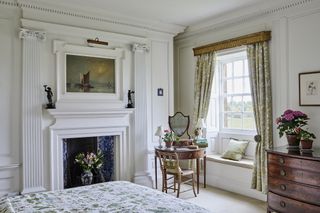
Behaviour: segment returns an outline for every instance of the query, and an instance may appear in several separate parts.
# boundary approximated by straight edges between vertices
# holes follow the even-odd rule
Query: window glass
[[[238,60],[240,61],[235,61],[234,64],[234,75],[235,77],[239,76],[243,76],[243,67],[244,69],[243,64],[243,60]]]
[[[207,121],[207,126],[210,128],[214,128],[219,131],[230,130],[235,130],[239,131],[246,130],[255,130],[255,121],[253,111],[251,92],[248,68],[248,61],[246,55],[246,50],[235,52],[229,54],[217,55],[217,61],[216,72],[214,78],[214,85],[212,91]]]

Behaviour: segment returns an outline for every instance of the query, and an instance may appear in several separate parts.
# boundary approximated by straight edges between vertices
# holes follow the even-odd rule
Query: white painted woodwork
[[[22,68],[23,76],[22,86],[23,84],[22,97],[22,141],[23,147],[22,151],[23,155],[23,188],[22,193],[27,193],[46,190],[44,186],[43,161],[43,145],[41,124],[42,120],[42,103],[41,94],[42,86],[40,83],[41,61],[42,43],[45,39],[45,33],[26,29],[22,29],[20,32],[20,36],[23,40],[23,64]]]
[[[149,47],[145,44],[137,44],[133,44],[132,50],[134,55],[134,59],[135,91],[135,120],[134,124],[135,128],[135,141],[134,148],[135,152],[134,157],[135,167],[134,182],[141,185],[146,185],[152,187],[152,180],[150,175],[148,171],[147,157],[148,146],[148,142],[152,140],[148,136],[148,120],[150,119],[148,116],[148,110],[150,102],[147,102],[147,91],[151,89],[149,88],[147,82],[151,80],[147,78],[146,54],[149,52]]]
[[[129,181],[131,179],[130,170],[131,162],[133,161],[131,153],[133,140],[130,139],[130,115],[134,111],[131,109],[118,109],[101,111],[93,110],[94,111],[66,110],[50,109],[49,112],[55,119],[54,125],[50,126],[50,185],[50,190],[58,190],[64,188],[63,161],[63,139],[72,138],[94,137],[103,136],[116,136],[115,145],[116,145],[115,152],[115,180],[125,180]]]

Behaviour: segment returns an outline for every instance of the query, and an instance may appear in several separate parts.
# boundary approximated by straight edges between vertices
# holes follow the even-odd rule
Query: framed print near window
[[[299,73],[299,102],[300,106],[320,106],[320,71],[315,71],[317,72],[313,72]]]

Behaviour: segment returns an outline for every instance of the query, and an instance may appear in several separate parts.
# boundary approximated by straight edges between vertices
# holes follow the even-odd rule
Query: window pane
[[[232,73],[233,69],[232,63],[227,63],[226,66],[225,73],[226,71],[225,76],[229,78],[230,77],[232,77]]]
[[[247,58],[244,62],[244,75],[247,76],[249,75],[248,66],[248,61]]]
[[[224,128],[237,129],[242,129],[242,114],[240,113],[225,113],[224,116]]]
[[[223,127],[226,128],[231,128],[231,126],[232,114],[226,113],[225,113],[223,117],[224,118]]]
[[[243,76],[243,62],[242,60],[240,61],[235,61],[234,64],[234,75],[235,77],[242,76]]]
[[[241,129],[242,127],[242,114],[238,113],[234,113],[236,114],[232,114],[231,119],[231,124],[230,128],[237,129]]]
[[[247,93],[251,93],[250,90],[251,92],[250,85],[249,77],[245,77],[247,78],[244,78],[244,91],[242,92]]]
[[[234,79],[234,93],[243,93],[243,78],[239,78],[241,79]]]
[[[232,98],[230,97],[225,97],[224,100],[224,105],[223,110],[224,112],[228,112],[231,111],[232,102]]]
[[[243,96],[243,102],[244,108],[244,112],[252,112],[253,114],[253,110],[252,99],[251,95],[249,96]]]
[[[253,114],[249,113],[244,113],[243,116],[243,128],[246,129],[251,129],[251,130],[255,129],[255,120]]]
[[[232,112],[242,112],[242,96],[233,96],[232,99],[232,103],[230,107]]]
[[[224,93],[228,94],[232,94],[233,92],[233,80],[231,79],[229,80],[225,80],[224,83]]]

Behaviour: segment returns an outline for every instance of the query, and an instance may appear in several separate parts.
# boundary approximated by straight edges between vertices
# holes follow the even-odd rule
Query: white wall
[[[318,41],[320,36],[320,29],[319,25],[320,17],[320,1],[293,1],[289,0],[287,6],[283,4],[277,7],[262,9],[254,14],[241,16],[236,19],[229,20],[227,16],[220,18],[220,22],[209,21],[199,26],[193,26],[185,33],[176,37],[175,42],[175,83],[176,110],[182,111],[187,114],[193,115],[194,74],[196,58],[194,57],[192,48],[228,39],[260,31],[268,30],[272,30],[272,39],[270,43],[272,80],[273,106],[273,115],[274,119],[280,115],[288,108],[304,111],[311,118],[309,122],[311,130],[320,138],[320,112],[320,107],[300,107],[299,102],[298,73],[312,71],[320,70],[319,50],[320,46]],[[238,179],[244,177],[238,174],[231,177],[229,176],[236,173],[236,169],[223,165],[224,170],[219,170],[219,167],[212,165],[210,161],[207,168],[212,169],[218,169],[221,182],[209,176],[208,183],[220,187],[230,185]],[[251,196],[247,190],[250,182],[251,170],[246,171],[247,182],[239,186],[236,192],[242,191],[246,195]],[[274,124],[274,145],[278,146],[286,144],[285,138],[279,139],[278,133]],[[315,145],[320,146],[320,141],[318,138]],[[228,191],[233,188],[227,187]]]
[[[21,88],[21,43],[18,37],[17,29],[19,25],[19,20],[17,14],[18,11],[14,8],[4,8],[0,7],[0,86],[0,139],[1,137],[0,146],[0,196],[15,191],[19,191],[19,175],[21,174],[19,169],[20,159],[20,136],[21,130],[20,125],[21,121],[20,117],[21,105],[21,98],[20,94]]]
[[[147,93],[148,109],[147,107],[148,126],[147,131],[149,152],[158,141],[154,136],[154,131],[158,125],[166,126],[168,114],[173,112],[173,37],[176,32],[166,33],[159,31],[146,30],[143,26],[139,28],[134,25],[109,22],[71,15],[75,13],[59,13],[59,9],[50,11],[50,6],[35,8],[27,8],[28,2],[23,7],[10,0],[0,2],[0,89],[0,114],[1,122],[0,127],[1,145],[0,154],[0,197],[5,194],[22,190],[21,180],[22,174],[21,169],[23,165],[21,154],[23,149],[21,141],[21,101],[22,64],[21,66],[22,45],[18,35],[21,27],[42,31],[46,32],[46,39],[41,50],[41,79],[40,86],[46,84],[52,87],[55,100],[57,79],[56,70],[56,59],[53,50],[53,40],[61,40],[71,44],[86,45],[86,39],[98,37],[102,40],[109,42],[109,48],[119,47],[124,49],[123,74],[124,78],[123,95],[123,108],[127,102],[127,89],[134,89],[134,72],[132,44],[137,43],[145,43],[151,50],[146,53],[147,77],[148,81],[140,84],[146,84],[148,89]],[[49,139],[49,126],[55,122],[44,108],[42,115],[42,129],[44,150],[44,174],[45,186],[49,189],[49,158],[50,154]],[[157,96],[157,88],[163,88],[165,96]],[[95,17],[93,13],[87,14],[83,10],[77,14],[83,14],[87,17]],[[43,90],[43,105],[47,102],[45,93]],[[133,180],[134,168],[131,175]],[[66,7],[63,11],[69,11]],[[152,168],[146,168],[148,172]],[[166,28],[165,32],[169,32]]]

